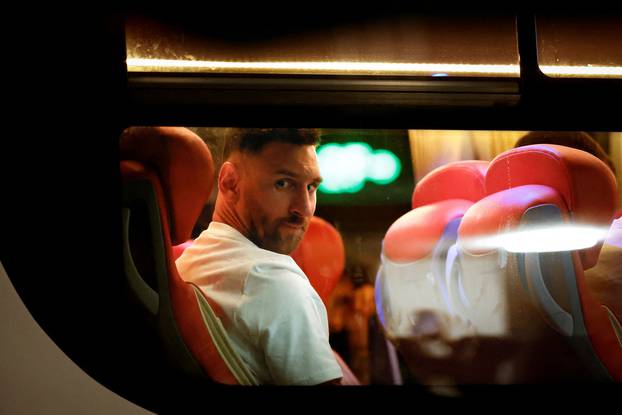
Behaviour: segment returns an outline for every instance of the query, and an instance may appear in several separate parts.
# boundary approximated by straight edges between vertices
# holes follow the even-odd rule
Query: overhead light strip
[[[599,76],[622,77],[622,67],[616,66],[572,66],[553,65],[549,66],[540,66],[541,71],[545,74],[551,76]]]
[[[209,72],[277,73],[287,71],[298,73],[311,73],[385,74],[424,74],[428,75],[441,74],[469,74],[519,76],[520,72],[519,65],[456,64],[414,63],[368,62],[336,62],[304,61],[256,62],[225,61],[185,60],[163,59],[128,58],[126,62],[130,72],[146,71],[163,72],[188,71]],[[617,77],[622,77],[622,67],[616,66],[577,66],[545,65],[540,67],[543,73],[549,76]]]
[[[321,62],[315,61],[247,62],[225,61],[204,61],[128,58],[127,63],[129,72],[144,71],[172,71],[181,69],[203,71],[221,72],[225,71],[242,72],[257,72],[270,73],[286,71],[303,72],[342,73],[371,74],[369,73],[432,74],[440,73],[453,74],[473,73],[478,74],[519,75],[519,65],[487,65],[453,64],[409,63],[367,62]]]

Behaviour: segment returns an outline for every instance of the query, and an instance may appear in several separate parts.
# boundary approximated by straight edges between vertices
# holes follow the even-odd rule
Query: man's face
[[[237,209],[248,230],[250,240],[261,248],[287,255],[294,250],[303,236],[314,213],[316,204],[316,190],[321,181],[315,146],[273,142],[264,146],[258,154],[246,154],[242,157],[243,165],[243,173],[240,180],[240,199],[237,205]]]

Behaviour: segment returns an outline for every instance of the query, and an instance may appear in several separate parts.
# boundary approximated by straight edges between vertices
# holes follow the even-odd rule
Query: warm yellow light
[[[429,75],[438,74],[486,74],[512,76],[519,76],[519,65],[485,65],[455,64],[413,63],[363,62],[321,62],[317,61],[247,62],[223,61],[204,61],[128,58],[127,63],[129,72],[146,71],[171,72],[182,70],[187,71],[212,72],[280,73],[286,72],[301,73],[314,73],[383,74]]]
[[[252,62],[229,61],[182,60],[170,59],[127,58],[128,72],[213,72],[246,73],[303,73],[326,74],[386,74],[409,75],[463,75],[467,74],[484,75],[519,76],[520,72],[520,65],[466,64],[409,63],[374,62],[292,61],[268,62],[264,61]],[[548,65],[539,67],[545,75],[556,77],[613,77],[622,78],[622,67],[616,66],[578,66]]]
[[[580,77],[622,77],[622,67],[616,66],[571,66],[553,65],[551,66],[539,66],[543,73],[549,76],[569,77],[573,76]]]

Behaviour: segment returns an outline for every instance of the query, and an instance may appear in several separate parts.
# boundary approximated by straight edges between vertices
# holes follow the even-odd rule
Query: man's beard
[[[297,215],[292,215],[287,218],[278,220],[268,233],[267,227],[264,226],[265,234],[261,239],[255,229],[251,230],[250,240],[261,248],[285,255],[289,255],[297,247],[303,236],[308,226],[309,221]],[[300,231],[289,229],[283,230],[283,226],[288,224],[301,226]]]

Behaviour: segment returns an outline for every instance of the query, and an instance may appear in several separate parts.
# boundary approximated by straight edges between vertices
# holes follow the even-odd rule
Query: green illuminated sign
[[[324,145],[319,147],[317,151],[321,174],[324,180],[318,189],[325,193],[357,193],[364,187],[366,181],[370,181],[380,185],[386,185],[394,181],[399,175],[402,167],[397,155],[386,149],[374,150],[367,143],[359,142],[343,144],[332,143]]]

